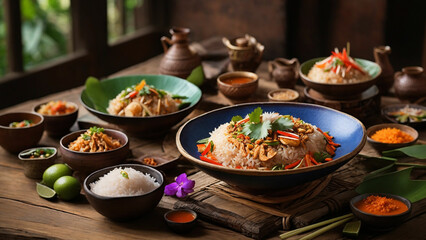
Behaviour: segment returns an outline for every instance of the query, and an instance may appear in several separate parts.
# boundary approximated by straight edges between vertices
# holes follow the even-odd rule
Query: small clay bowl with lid
[[[197,214],[195,211],[188,209],[177,209],[166,212],[164,215],[164,218],[169,228],[178,233],[183,233],[188,232],[196,226],[197,222]]]
[[[404,147],[412,145],[418,140],[419,134],[415,129],[409,126],[401,124],[391,123],[387,123],[383,124],[380,124],[374,125],[367,129],[366,134],[368,143],[374,148],[379,151],[383,151],[388,150]],[[413,139],[413,140],[408,142],[402,143],[386,143],[377,141],[373,139],[372,138],[372,137],[376,132],[386,128],[394,128],[398,129],[403,132],[410,135]]]
[[[404,222],[410,215],[412,208],[411,202],[407,199],[403,197],[396,195],[384,193],[369,193],[365,194],[359,195],[351,199],[350,206],[352,213],[366,225],[370,228],[376,230],[383,231],[387,231],[392,229],[398,225]],[[383,214],[375,214],[364,211],[359,208],[359,203],[365,199],[372,195],[380,197],[386,197],[387,199],[396,200],[400,202],[407,207],[400,206],[396,210],[394,215],[391,210],[389,213]]]
[[[72,102],[66,101],[62,101],[67,109],[72,109],[72,111],[66,112],[59,114],[59,110],[57,114],[49,114],[43,111],[42,107],[52,102],[56,103],[60,101],[51,101],[39,104],[34,107],[33,111],[43,115],[45,123],[45,130],[48,135],[52,137],[61,137],[67,134],[72,126],[76,122],[78,115],[79,110],[78,105]]]
[[[21,161],[23,165],[24,171],[24,175],[29,178],[36,179],[41,179],[44,172],[48,167],[54,164],[57,157],[57,149],[54,147],[36,147],[38,148],[33,148],[25,150],[19,153],[18,157]]]
[[[255,93],[258,87],[259,81],[258,75],[254,73],[250,72],[242,71],[231,72],[225,73],[221,75],[217,78],[217,83],[219,91],[227,97],[231,99],[237,100],[241,100],[245,99],[249,97]]]
[[[281,88],[281,89],[271,91],[268,93],[268,97],[269,101],[274,102],[293,102],[297,101],[299,97],[299,93],[296,91],[292,89],[285,88]]]

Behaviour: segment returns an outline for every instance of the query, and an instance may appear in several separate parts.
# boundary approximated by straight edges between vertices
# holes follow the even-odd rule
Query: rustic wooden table
[[[174,206],[176,199],[171,197],[163,197],[158,207],[146,216],[132,222],[114,222],[107,219],[95,211],[88,203],[83,195],[74,202],[56,201],[49,201],[39,197],[36,191],[36,180],[24,177],[21,164],[16,155],[10,154],[0,147],[0,239],[28,239],[32,238],[43,239],[177,239],[192,238],[215,239],[247,239],[247,237],[235,231],[203,221],[198,222],[200,226],[187,235],[179,235],[168,230],[163,218],[163,214]],[[370,235],[365,238],[372,239],[425,239],[425,230],[421,227],[426,225],[426,215],[423,211],[419,216],[412,219],[390,232]],[[0,111],[0,113],[19,111],[29,111],[37,104],[51,100],[60,99],[80,103],[79,96],[83,87],[73,89],[26,102]],[[138,139],[131,137],[130,146],[135,157],[143,153],[154,153],[174,155],[178,153],[173,149],[162,148],[163,139],[149,140]],[[209,82],[203,89],[204,94],[201,106],[188,117],[191,117],[214,108],[234,104],[216,91]],[[258,73],[261,79],[259,88],[255,96],[247,101],[266,101],[267,92],[278,87],[268,79],[266,63],[264,63],[259,68]],[[150,60],[117,73],[113,76],[139,74],[156,74],[161,55]],[[185,170],[194,174],[196,170],[183,164],[179,168],[166,173],[171,179],[181,171]],[[39,145],[54,146],[58,147],[59,139],[50,138],[45,134],[41,140]],[[342,239],[341,230],[328,232],[317,239]],[[79,115],[79,120],[100,121],[90,115],[80,104]],[[389,97],[382,97],[382,105],[400,102],[395,98]],[[372,155],[377,153],[367,144],[361,153]],[[426,130],[421,130],[419,139],[426,140]],[[277,238],[279,232],[275,232],[269,238]],[[71,130],[78,130],[76,123]],[[201,185],[196,187],[197,192],[203,187]],[[298,85],[298,89],[301,93],[302,87]]]

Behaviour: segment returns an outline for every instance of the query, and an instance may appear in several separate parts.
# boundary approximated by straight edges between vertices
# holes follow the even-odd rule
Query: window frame
[[[5,8],[6,36],[8,69],[6,75],[0,78],[0,109],[31,99],[83,85],[87,76],[103,77],[122,69],[141,62],[157,55],[162,52],[160,41],[162,30],[163,19],[161,18],[164,8],[162,1],[152,1],[149,5],[152,16],[157,16],[150,21],[157,24],[137,30],[129,36],[125,36],[108,45],[107,19],[107,0],[71,0],[71,31],[72,51],[68,54],[25,71],[23,67],[20,0],[3,0]]]

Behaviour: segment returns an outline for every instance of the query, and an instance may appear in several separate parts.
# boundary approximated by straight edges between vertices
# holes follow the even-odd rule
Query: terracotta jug
[[[170,29],[171,39],[167,37],[163,36],[161,39],[162,44],[165,54],[161,61],[159,70],[161,74],[167,75],[171,75],[186,79],[191,73],[193,69],[201,65],[201,59],[198,54],[194,51],[190,49],[188,36],[191,30],[187,28],[176,28],[178,27]],[[169,45],[171,46],[169,49]]]
[[[411,102],[415,102],[417,100],[426,96],[426,77],[424,73],[424,69],[422,67],[413,66],[409,67],[402,68],[402,72],[395,72],[395,81],[394,83],[395,93],[400,100],[407,100]]]
[[[386,94],[392,86],[394,82],[394,70],[389,60],[389,56],[391,52],[391,48],[388,46],[379,46],[374,48],[374,54],[375,62],[380,66],[382,70],[381,74],[378,78],[376,85],[377,85],[381,94]]]
[[[277,83],[280,88],[294,88],[296,83],[299,76],[299,67],[300,65],[298,59],[294,58],[289,60],[284,58],[277,58],[272,61],[268,61],[268,67],[270,78]]]

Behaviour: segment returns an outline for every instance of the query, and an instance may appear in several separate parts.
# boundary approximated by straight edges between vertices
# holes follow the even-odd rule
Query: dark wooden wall
[[[426,1],[420,0],[358,0],[354,1],[342,0],[270,0],[266,1],[258,0],[187,0],[183,1],[175,0],[168,0],[168,5],[169,26],[184,26],[192,29],[191,40],[195,41],[200,40],[213,36],[224,36],[230,38],[243,35],[248,33],[254,36],[265,45],[265,59],[271,59],[277,57],[297,57],[302,62],[314,57],[329,55],[330,51],[337,47],[341,49],[349,41],[351,45],[351,56],[373,60],[373,47],[381,45],[390,45],[392,49],[391,62],[396,70],[409,65],[421,65],[426,66],[426,50],[425,31]]]

